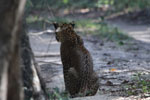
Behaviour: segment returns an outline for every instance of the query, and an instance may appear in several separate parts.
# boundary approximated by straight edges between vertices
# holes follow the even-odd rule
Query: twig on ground
[[[38,61],[38,63],[46,63],[50,64],[61,65],[60,63],[54,62],[50,62],[42,61]]]
[[[46,54],[48,55],[44,54],[42,55],[35,55],[36,58],[41,58],[44,57],[42,58],[47,57],[60,57],[60,54]]]

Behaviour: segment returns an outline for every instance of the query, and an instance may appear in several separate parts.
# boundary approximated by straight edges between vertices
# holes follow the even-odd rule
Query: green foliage
[[[131,8],[131,9],[135,8],[133,9],[141,8],[139,9],[149,8],[150,4],[150,0],[114,0],[114,3],[111,5],[116,8],[116,12],[118,10],[122,10],[126,8]]]
[[[43,28],[44,24],[44,19],[43,18],[39,18],[39,17],[35,15],[36,16],[31,15],[27,16],[26,21],[26,22],[29,28],[38,29],[39,29]]]
[[[87,20],[82,20],[76,21],[76,24],[79,29],[84,30],[80,33],[89,34],[91,34],[96,35],[103,39],[106,39],[110,41],[117,41],[119,45],[123,45],[123,43],[124,45],[123,40],[126,40],[131,39],[126,35],[124,34],[117,28],[112,27],[107,24],[103,21],[99,21],[99,23],[95,22],[91,20],[89,20],[85,19]]]
[[[115,41],[113,40],[118,41],[120,42],[120,40],[124,40],[129,39],[129,37],[121,32],[118,28],[114,27],[116,28],[110,26],[103,22],[99,23],[101,24],[101,28],[99,29],[100,31],[100,36],[107,38],[108,40]]]
[[[63,3],[66,4],[70,1],[68,0],[63,0]]]
[[[133,83],[128,85],[124,88],[128,89],[126,91],[128,95],[138,95],[140,93],[144,93],[149,94],[150,92],[150,79],[147,77],[146,79],[146,74],[138,73],[139,74],[135,74],[133,77]]]
[[[26,5],[27,9],[29,7],[33,7],[33,5],[31,1],[32,0],[27,0]]]
[[[38,16],[29,16],[26,18],[26,22],[29,23],[29,24],[39,20]]]
[[[47,6],[49,6],[53,9],[57,10],[58,9],[68,9],[72,8],[70,9],[91,8],[89,9],[93,8],[102,7],[105,5],[111,6],[111,7],[115,8],[115,11],[119,11],[123,10],[127,8],[132,8],[130,9],[136,8],[134,9],[139,8],[141,9],[148,8],[150,7],[150,0],[27,0],[26,9],[31,9],[29,8],[35,9],[39,9],[46,8],[47,10]]]
[[[79,0],[27,0],[28,3],[28,1],[32,2],[33,5],[31,6],[34,6],[34,9],[44,8],[48,8],[47,7],[48,4],[52,9],[56,9],[69,8],[75,8],[73,9],[78,8],[82,8],[95,7],[95,6],[97,2],[97,0],[81,0],[83,1]],[[32,5],[28,6],[25,7],[28,8]]]
[[[27,0],[26,3],[26,5],[25,10],[27,14],[33,7],[33,4],[31,0]]]
[[[49,94],[49,96],[50,100],[69,100],[69,98],[68,94],[64,92],[60,92],[59,88],[54,88],[52,93]]]
[[[78,21],[76,21],[76,26],[81,29],[83,29],[83,31],[90,33],[90,32],[97,30],[101,27],[98,25],[98,23],[94,23],[92,20],[88,20],[87,18],[86,20],[78,20]],[[86,29],[91,29],[91,31]],[[87,30],[87,31],[86,30]],[[89,31],[89,32],[88,31]]]
[[[112,5],[114,2],[114,0],[98,0],[96,4],[96,7],[101,7],[105,5]]]
[[[127,40],[130,39],[127,35],[123,34],[118,28],[115,28],[110,26],[103,21],[100,21],[100,19],[97,19],[97,22],[96,22],[91,19],[83,19],[79,20],[76,20],[75,22],[77,31],[80,30],[79,32],[85,34],[97,35],[98,36],[103,39],[106,39],[110,41],[117,41],[119,45],[124,45],[123,40]],[[72,22],[72,19],[66,18],[62,18],[56,17],[52,19],[44,18],[36,16],[28,16],[26,19],[27,24],[31,27],[34,28],[34,27],[38,28],[42,27],[41,28],[45,27],[45,23],[49,23],[51,24],[53,22],[60,22],[58,23],[65,22]]]

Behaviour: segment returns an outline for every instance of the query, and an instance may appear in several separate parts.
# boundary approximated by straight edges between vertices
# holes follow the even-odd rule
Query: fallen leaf
[[[117,71],[117,69],[113,68],[109,70],[113,72],[116,71]]]

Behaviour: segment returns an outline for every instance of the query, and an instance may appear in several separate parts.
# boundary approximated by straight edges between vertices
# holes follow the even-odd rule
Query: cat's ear
[[[71,23],[70,23],[73,28],[75,27],[75,24],[73,20]]]
[[[57,29],[59,26],[59,24],[55,22],[53,24],[55,29]]]

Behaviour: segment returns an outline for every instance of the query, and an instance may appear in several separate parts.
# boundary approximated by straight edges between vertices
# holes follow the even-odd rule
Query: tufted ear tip
[[[57,29],[59,26],[59,24],[55,22],[53,24],[55,29]]]

